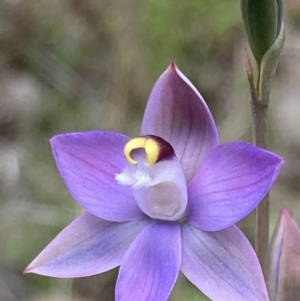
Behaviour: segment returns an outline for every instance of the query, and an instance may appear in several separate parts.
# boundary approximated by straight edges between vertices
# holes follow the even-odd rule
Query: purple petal
[[[53,277],[70,278],[88,276],[98,274],[109,270],[120,265],[125,253],[132,242],[138,234],[148,223],[146,220],[142,220],[123,223],[118,223],[106,221],[87,213],[75,220],[63,230],[58,235],[32,262],[25,271],[25,273],[34,273]]]
[[[173,146],[177,157],[181,163],[188,182],[196,172],[204,156],[213,148],[218,144],[218,136],[216,127],[214,121],[208,108],[202,97],[192,84],[180,71],[173,62],[169,67],[160,77],[157,81],[152,91],[144,114],[141,132],[144,135],[152,134],[163,138]]]
[[[116,301],[165,301],[169,296],[178,276],[181,262],[181,236],[179,223],[153,222],[140,233],[128,250],[121,265],[117,282],[116,291]]]
[[[235,226],[216,232],[206,232],[185,223],[182,228],[182,271],[189,280],[211,299],[215,301],[233,300],[236,301],[264,301],[269,300],[261,269],[255,253],[250,244],[242,232]]]
[[[127,164],[126,160],[123,153],[123,149],[129,138],[121,134],[109,132],[98,132],[75,133],[57,135],[51,139],[51,143],[55,160],[60,173],[73,198],[87,211],[106,220],[113,221],[127,221],[142,218],[143,214],[136,203],[132,195],[130,187],[118,184],[115,178],[116,174],[121,173]]]
[[[250,213],[258,204],[267,192],[276,179],[279,172],[280,167],[283,162],[280,157],[268,151],[260,149],[248,143],[238,142],[224,144],[217,147],[204,159],[197,173],[189,185],[189,222],[200,229],[210,231],[215,231],[220,230],[232,225]]]

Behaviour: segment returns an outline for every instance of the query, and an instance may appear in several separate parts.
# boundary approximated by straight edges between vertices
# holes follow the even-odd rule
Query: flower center
[[[185,212],[187,205],[187,187],[185,177],[180,164],[175,155],[174,150],[170,144],[161,138],[156,136],[149,136],[138,137],[131,140],[125,145],[124,152],[126,159],[130,163],[128,167],[119,174],[116,175],[116,181],[122,185],[128,185],[132,187],[133,195],[137,203],[143,212],[152,218],[166,220],[178,220],[182,218]]]

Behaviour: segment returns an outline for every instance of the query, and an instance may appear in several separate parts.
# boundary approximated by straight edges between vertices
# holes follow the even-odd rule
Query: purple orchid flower
[[[256,255],[247,239],[234,224],[251,212],[265,195],[277,177],[282,161],[277,155],[244,142],[235,142],[219,145],[217,129],[208,107],[197,90],[173,63],[156,82],[147,105],[142,123],[141,136],[133,139],[118,133],[98,131],[57,135],[51,139],[54,157],[59,171],[73,198],[87,211],[68,226],[41,252],[25,271],[55,277],[69,278],[93,275],[107,271],[120,265],[115,297],[117,301],[165,301],[170,294],[180,271],[207,296],[215,301],[233,300],[238,301],[256,301],[269,300],[262,274]]]

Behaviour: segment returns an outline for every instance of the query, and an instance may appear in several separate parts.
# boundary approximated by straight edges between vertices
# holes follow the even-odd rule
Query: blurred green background
[[[247,44],[241,20],[238,0],[190,0],[182,1],[160,0],[0,0],[0,301],[45,301],[50,300],[111,301],[117,270],[98,276],[74,280],[61,280],[34,275],[21,275],[24,268],[62,228],[82,211],[72,199],[59,177],[50,150],[48,140],[57,133],[98,129],[120,131],[132,136],[138,134],[144,108],[151,89],[159,75],[166,69],[171,60],[175,61],[184,74],[191,80],[204,96],[216,120],[222,141],[241,140],[251,141],[249,94],[243,65],[244,49]],[[272,190],[272,227],[275,222],[280,208],[288,207],[300,221],[300,27],[300,2],[296,0],[285,0],[286,40],[273,89],[269,120],[269,134],[270,148],[284,157],[286,162],[279,179]],[[175,301],[207,301],[184,277],[180,277],[170,300]],[[253,235],[253,219],[251,216],[239,225],[251,239]]]

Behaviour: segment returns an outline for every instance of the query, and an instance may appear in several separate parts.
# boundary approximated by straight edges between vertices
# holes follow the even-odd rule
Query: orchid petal
[[[64,278],[70,278],[88,276],[98,274],[109,270],[120,265],[125,253],[132,242],[138,234],[147,224],[147,220],[142,220],[123,223],[118,223],[106,221],[99,218],[88,213],[85,213],[74,221],[58,234],[56,238],[40,253],[26,269],[24,273],[34,273],[48,276]]]
[[[210,231],[215,231],[223,229],[232,225],[240,220],[252,211],[262,199],[276,179],[281,165],[283,161],[280,157],[268,151],[256,147],[248,143],[238,142],[232,142],[217,147],[204,159],[197,173],[191,182],[188,188],[189,192],[189,214],[188,219],[191,224],[203,230]]]
[[[173,146],[175,153],[181,164],[188,182],[196,172],[204,156],[213,148],[218,145],[218,133],[212,116],[208,108],[201,95],[192,84],[180,71],[173,62],[169,67],[160,77],[156,83],[152,91],[144,114],[141,132],[144,135],[154,135],[159,136],[167,141]]]
[[[262,272],[256,255],[250,244],[242,232],[235,226],[216,232],[206,232],[185,223],[182,228],[182,264],[181,268],[186,277],[206,295],[211,299],[215,301],[233,300],[236,301],[265,301],[269,300]]]
[[[119,184],[115,179],[116,174],[120,173],[128,165],[123,153],[123,149],[129,138],[120,134],[109,132],[98,132],[73,133],[57,135],[51,139],[51,143],[55,160],[59,171],[65,183],[74,199],[87,211],[101,218],[111,221],[128,221],[138,219],[144,216],[133,198],[130,188]]]
[[[116,291],[116,301],[166,301],[171,292],[179,273],[181,261],[181,237],[179,224],[163,222],[153,222],[140,233],[128,250],[121,265],[117,282]]]

